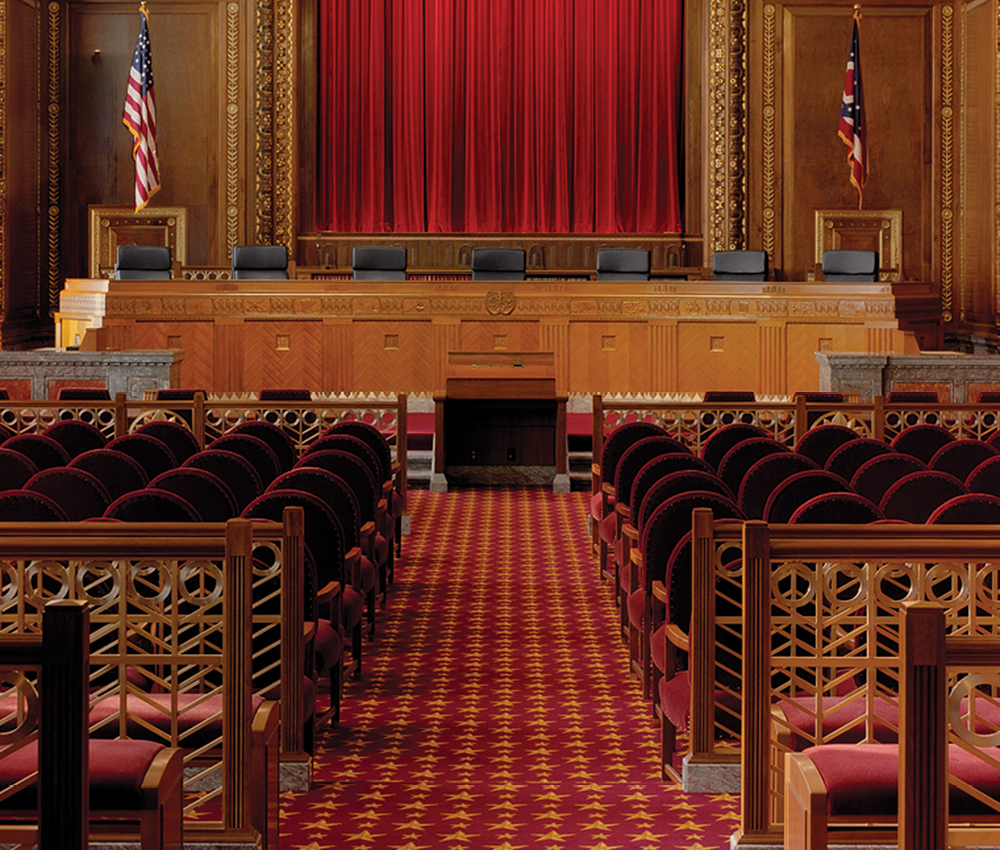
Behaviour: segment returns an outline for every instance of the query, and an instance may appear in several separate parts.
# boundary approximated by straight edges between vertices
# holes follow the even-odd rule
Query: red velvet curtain
[[[321,0],[319,28],[318,227],[334,232],[680,232],[679,140],[682,105],[682,0]]]

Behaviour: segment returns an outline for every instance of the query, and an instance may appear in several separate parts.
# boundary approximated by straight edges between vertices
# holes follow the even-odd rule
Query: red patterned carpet
[[[394,850],[511,850],[529,848],[561,850],[700,850],[726,847],[739,815],[736,795],[687,795],[659,779],[659,735],[635,683],[627,677],[627,650],[614,638],[616,613],[609,585],[600,585],[586,530],[586,494],[555,495],[544,489],[478,489],[439,494],[410,492],[412,527],[375,643],[368,646],[363,679],[348,684],[341,726],[323,733],[313,789],[283,796],[281,832],[284,850],[387,848]]]

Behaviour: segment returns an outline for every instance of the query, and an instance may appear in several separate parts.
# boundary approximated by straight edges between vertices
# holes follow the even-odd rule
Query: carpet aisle
[[[451,850],[613,850],[703,850],[726,847],[737,822],[739,801],[736,795],[688,795],[659,779],[659,736],[636,684],[627,676],[627,650],[614,638],[617,615],[609,585],[599,583],[586,529],[587,494],[555,495],[544,489],[477,489],[442,493],[410,492],[411,526],[375,643],[367,647],[363,679],[349,682],[341,726],[321,733],[313,789],[283,795],[281,829],[283,850]]]

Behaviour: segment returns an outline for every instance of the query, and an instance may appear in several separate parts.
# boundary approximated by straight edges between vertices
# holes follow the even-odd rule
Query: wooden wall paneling
[[[542,321],[540,327],[539,350],[544,351],[551,351],[555,354],[556,374],[556,393],[560,395],[568,393],[570,384],[570,361],[572,354],[570,348],[570,331],[568,319],[555,321]]]
[[[323,325],[317,321],[290,322],[286,321],[248,321],[244,323],[243,344],[243,389],[254,392],[264,388],[322,388],[323,366],[321,358],[317,356],[322,346]]]
[[[786,336],[787,351],[816,351],[829,352],[852,351],[867,351],[867,331],[864,325],[843,326],[807,323],[796,323],[787,325]],[[793,357],[788,360],[786,375],[787,386],[791,391],[805,387],[819,388],[819,367],[814,357]]]
[[[433,392],[443,394],[446,386],[447,360],[448,352],[461,350],[460,337],[460,324],[458,320],[449,318],[432,320],[432,354],[434,358],[434,366],[433,375],[434,379]]]
[[[31,341],[33,324],[40,316],[47,317],[54,301],[50,299],[47,268],[47,200],[39,192],[46,183],[45,171],[49,160],[49,142],[42,132],[47,118],[42,111],[49,100],[42,87],[48,79],[46,9],[48,4],[32,0],[8,0],[4,5],[3,54],[0,58],[0,82],[4,97],[0,105],[0,157],[4,167],[0,171],[0,271],[3,324],[0,339],[5,347]]]
[[[763,149],[754,148],[755,161],[764,175],[773,174],[773,186],[764,185],[753,200],[763,209],[762,199],[770,190],[778,197],[782,251],[778,261],[783,279],[803,279],[813,266],[814,210],[857,209],[857,192],[849,181],[846,147],[836,133],[852,24],[852,3],[775,5],[780,20],[758,40],[751,41],[753,89],[761,88],[765,100],[772,85],[776,125],[772,154],[780,165],[768,172]],[[864,207],[876,209],[903,209],[904,270],[915,279],[927,279],[939,269],[932,256],[932,233],[940,218],[932,177],[940,171],[932,159],[938,148],[940,85],[940,27],[936,22],[936,6],[928,1],[904,7],[865,4],[860,33],[868,123],[871,175],[864,193]],[[763,125],[755,124],[754,138],[763,138]]]
[[[758,361],[759,341],[757,323],[735,323],[713,322],[709,324],[687,323],[679,325],[678,342],[678,365],[680,378],[678,390],[682,392],[703,392],[707,390],[760,390],[760,365]]]
[[[602,392],[633,392],[648,391],[650,387],[648,332],[644,323],[612,322],[571,322],[569,337],[570,365],[570,385],[575,387],[586,386]]]
[[[216,392],[234,392],[249,389],[245,383],[243,365],[245,323],[241,317],[217,318],[214,323],[213,368],[213,382],[212,389]]]
[[[493,321],[465,321],[461,322],[460,341],[461,349],[468,351],[485,351],[498,350],[521,351],[540,351],[540,325],[536,322],[522,322],[503,320]]]
[[[240,60],[234,25],[239,20],[238,5],[192,1],[151,7],[149,27],[152,46],[158,127],[157,138],[162,186],[149,205],[183,205],[188,207],[189,244],[188,257],[192,263],[226,262],[226,223],[235,200],[228,191],[237,181],[237,164],[242,157],[239,141],[247,110],[236,101],[240,86],[234,72]],[[72,169],[67,181],[67,207],[79,211],[64,227],[71,276],[81,275],[86,267],[87,206],[91,204],[128,205],[134,199],[134,165],[131,155],[131,137],[120,120],[128,74],[139,28],[139,17],[134,3],[75,3],[68,5],[70,50],[67,62],[69,121],[73,131],[69,140]]]
[[[432,384],[434,358],[431,348],[432,329],[429,322],[374,322],[356,321],[348,328],[354,339],[349,345],[354,357],[354,388],[363,392],[401,392],[408,388],[429,388]]]
[[[330,392],[343,392],[354,385],[354,361],[349,342],[353,324],[349,318],[331,318],[322,319],[322,332],[320,358],[322,366],[321,389]]]
[[[654,392],[676,392],[679,386],[678,337],[676,321],[663,321],[651,320],[649,324],[650,382],[650,390]]]
[[[995,280],[997,260],[997,219],[994,202],[998,195],[997,174],[998,120],[994,87],[982,83],[997,80],[997,3],[993,0],[963,3],[962,9],[960,58],[962,115],[961,124],[963,157],[961,167],[962,223],[956,297],[959,323],[970,332],[994,334],[996,329],[998,291]]]

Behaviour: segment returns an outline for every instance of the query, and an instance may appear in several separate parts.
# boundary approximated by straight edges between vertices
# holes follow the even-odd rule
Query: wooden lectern
[[[481,352],[447,352],[445,389],[435,393],[435,445],[431,489],[438,492],[447,491],[446,467],[451,466],[535,466],[555,468],[554,491],[569,492],[566,421],[566,395],[557,395],[554,352],[485,351]]]

